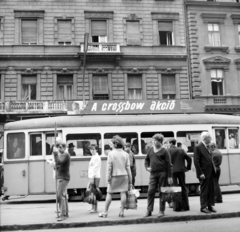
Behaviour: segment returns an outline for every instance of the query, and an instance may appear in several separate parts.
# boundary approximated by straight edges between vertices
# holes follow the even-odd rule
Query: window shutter
[[[22,84],[25,85],[36,85],[37,83],[37,77],[35,76],[23,76],[22,79]]]
[[[138,75],[140,76],[128,76],[128,88],[131,89],[142,89],[142,76]]]
[[[24,20],[22,19],[21,23],[22,43],[23,44],[37,44],[37,20]]]
[[[73,77],[71,76],[58,76],[57,79],[57,84],[60,85],[73,85]]]
[[[107,76],[94,76],[93,79],[93,91],[94,95],[97,94],[108,94],[108,80]]]
[[[172,22],[167,22],[161,21],[163,22],[158,22],[158,29],[159,31],[163,31],[172,32],[173,31]]]
[[[176,75],[165,75],[167,76],[162,76],[162,90],[163,94],[175,94],[176,92],[175,76]]]
[[[93,20],[91,22],[91,36],[106,36],[107,34],[107,25],[106,20],[97,21]]]
[[[70,41],[72,40],[71,35],[72,34],[71,29],[71,20],[58,20],[58,41],[67,42],[65,41]]]
[[[141,35],[140,30],[139,21],[127,21],[127,44],[130,45],[141,45]]]

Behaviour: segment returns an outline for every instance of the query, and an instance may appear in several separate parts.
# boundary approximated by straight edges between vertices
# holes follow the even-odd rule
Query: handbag
[[[125,209],[137,209],[137,198],[134,191],[133,192],[134,188],[132,186],[130,190],[130,191],[127,192],[127,198],[126,202]]]
[[[162,192],[161,197],[162,201],[169,202],[180,202],[181,200],[181,187],[169,186],[165,187],[161,187],[161,194]]]

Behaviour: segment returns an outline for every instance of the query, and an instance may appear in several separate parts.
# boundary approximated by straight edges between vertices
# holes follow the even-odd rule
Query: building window
[[[72,41],[72,24],[71,20],[59,20],[61,19],[57,20],[57,27],[58,31],[57,32],[58,44],[61,45],[71,45]]]
[[[176,97],[176,84],[175,75],[162,75],[162,98],[165,99],[175,99]]]
[[[220,39],[219,24],[217,24],[209,23],[208,26],[208,32],[209,42],[211,46],[220,46]]]
[[[219,69],[212,69],[211,72],[211,77],[212,93],[214,95],[223,95],[223,70]]]
[[[57,95],[59,100],[68,100],[73,98],[73,76],[71,75],[61,75],[57,76]]]
[[[108,82],[108,77],[106,76],[93,76],[93,100],[107,100],[109,99]]]
[[[172,22],[163,21],[159,21],[158,23],[159,39],[159,44],[162,45],[173,45],[173,27]]]
[[[107,41],[107,21],[105,20],[91,20],[91,34],[92,42],[101,43],[106,43]]]
[[[39,44],[43,44],[43,25],[44,11],[41,10],[37,11],[14,10],[15,24],[15,31],[14,29],[15,35],[15,43],[18,44],[26,44],[30,45]]]
[[[37,88],[37,77],[35,76],[22,76],[22,94],[21,99],[24,100],[36,100],[37,98],[37,92],[36,94]]]
[[[141,38],[140,25],[139,21],[128,21],[126,22],[127,28],[127,33],[126,31],[127,37],[127,45],[141,45]]]
[[[38,32],[37,27],[37,19],[22,19],[21,22],[21,40],[22,44],[38,44],[38,40],[37,36]]]
[[[128,99],[142,99],[142,75],[128,75]]]

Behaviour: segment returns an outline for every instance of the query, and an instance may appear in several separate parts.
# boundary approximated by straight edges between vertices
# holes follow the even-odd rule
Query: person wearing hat
[[[173,165],[173,182],[174,186],[181,186],[182,192],[181,194],[182,198],[181,206],[179,206],[183,209],[179,209],[175,208],[176,211],[181,211],[179,210],[188,211],[189,209],[189,203],[187,189],[185,181],[185,172],[191,170],[192,160],[181,147],[176,147],[176,139],[173,138],[168,141],[169,145],[168,150],[171,156],[171,160]],[[187,164],[187,167],[185,167],[185,160]]]
[[[68,152],[70,155],[71,156],[76,156],[76,154],[74,150],[74,146],[75,147],[73,143],[69,143],[68,148]]]

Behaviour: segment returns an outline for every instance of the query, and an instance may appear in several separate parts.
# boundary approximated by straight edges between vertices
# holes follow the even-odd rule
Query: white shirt
[[[89,163],[88,174],[88,178],[92,179],[95,178],[100,178],[101,164],[101,159],[98,153],[95,154],[95,155],[91,157],[91,159]]]

